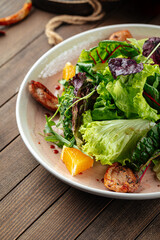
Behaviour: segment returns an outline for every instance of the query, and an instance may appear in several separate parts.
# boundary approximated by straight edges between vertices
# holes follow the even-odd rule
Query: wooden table
[[[33,8],[29,17],[22,22],[6,29],[6,37],[0,37],[0,48],[1,52],[0,57],[0,103],[1,107],[0,112],[1,135],[0,142],[1,151],[0,164],[0,191],[1,205],[0,221],[1,225],[0,236],[1,240],[8,239],[79,239],[143,239],[156,240],[160,239],[160,200],[132,201],[110,199],[92,195],[75,189],[65,184],[53,176],[38,163],[30,153],[24,144],[21,138],[17,128],[15,113],[15,108],[18,90],[21,83],[25,75],[36,60],[44,53],[52,47],[48,45],[44,30],[45,25],[52,16],[56,15]],[[121,4],[115,4],[111,10],[106,10],[106,15],[104,19],[100,21],[79,26],[69,25],[63,25],[56,30],[64,39],[86,30],[101,26],[124,23],[141,23],[160,24],[160,6],[159,1],[153,1],[145,4],[139,5],[140,1],[122,1]],[[24,1],[15,1],[0,0],[0,16],[6,16],[18,10],[23,5]]]

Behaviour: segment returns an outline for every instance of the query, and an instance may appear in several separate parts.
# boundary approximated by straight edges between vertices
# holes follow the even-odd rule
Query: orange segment
[[[80,150],[73,148],[71,148],[64,146],[61,155],[61,159],[65,164],[67,168],[71,174],[73,176],[78,174],[88,169],[93,166],[93,159],[80,151]]]
[[[73,65],[69,62],[67,62],[63,70],[63,73],[62,78],[66,80],[68,80],[74,76],[75,76],[75,69],[74,65]]]

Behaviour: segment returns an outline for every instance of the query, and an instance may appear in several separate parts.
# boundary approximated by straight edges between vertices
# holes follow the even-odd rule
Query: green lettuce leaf
[[[99,121],[91,121],[91,117],[88,116],[91,114],[88,110],[84,117],[84,124],[81,126],[80,131],[82,135],[83,139],[85,143],[82,147],[82,150],[87,154],[95,157],[96,161],[100,161],[102,165],[108,164],[110,165],[115,162],[119,162],[123,164],[127,161],[131,162],[131,154],[137,143],[149,130],[154,124],[150,121],[141,119],[127,120],[125,119],[121,120]]]
[[[160,156],[159,159],[155,160],[153,160],[154,165],[153,170],[156,174],[156,176],[158,179],[159,181],[160,179]],[[160,152],[160,149],[159,150]]]
[[[153,155],[153,154],[157,152],[157,151],[160,147],[160,123],[156,124],[155,125],[151,130],[150,129],[147,133],[137,144],[132,154],[131,160],[132,158],[132,162],[130,165],[131,168],[134,168],[134,170],[138,171],[142,164],[143,166]]]
[[[103,120],[120,119],[125,118],[124,113],[118,109],[114,102],[114,101],[111,95],[106,88],[106,84],[105,81],[103,81],[98,85],[97,90],[97,92],[99,95],[96,100],[94,107],[91,113],[92,115],[92,119],[95,120]]]
[[[143,96],[143,89],[146,82],[148,76],[152,76],[156,73],[160,73],[160,70],[158,65],[154,65],[144,64],[144,68],[141,72],[124,76],[120,75],[122,76],[117,77],[117,79],[112,82],[109,82],[106,87],[109,92],[113,98],[117,107],[122,111],[123,111],[126,117],[129,118],[141,118],[156,121],[160,119],[160,115],[157,114],[157,110],[153,109],[147,102]]]
[[[158,111],[159,114],[160,112],[160,74],[157,74],[157,73],[153,76],[148,77],[146,82],[144,86],[144,96],[147,102],[150,106]]]
[[[144,42],[148,39],[142,39],[138,40],[133,38],[128,38],[127,40],[135,47],[139,50],[140,54],[134,57],[134,61],[135,59],[137,63],[143,62],[147,61],[146,60],[146,57],[142,55],[143,50],[143,46]],[[152,59],[150,58],[151,59],[147,60],[148,63],[154,63]]]
[[[138,49],[141,54],[142,54],[143,50],[143,46],[144,42],[148,39],[142,39],[138,40],[134,38],[128,38],[127,40],[134,46]]]
[[[85,72],[87,77],[88,77],[88,78],[93,80],[93,84],[95,84],[95,85],[102,81],[102,80],[106,80],[104,81],[109,82],[110,79],[108,79],[108,75],[106,73],[106,77],[104,74],[103,76],[103,72],[94,70],[93,68],[93,64],[91,63],[77,63],[76,66],[76,73],[83,72],[81,73]],[[111,76],[111,73],[108,74]]]
[[[95,64],[100,63],[104,63],[108,62],[110,58],[115,58],[120,56],[132,58],[135,56],[139,55],[139,51],[137,48],[130,44],[126,42],[114,41],[108,40],[103,41],[99,42],[98,46],[93,48],[89,50],[83,50],[80,55],[79,58],[78,62],[85,63],[91,63],[95,65]]]

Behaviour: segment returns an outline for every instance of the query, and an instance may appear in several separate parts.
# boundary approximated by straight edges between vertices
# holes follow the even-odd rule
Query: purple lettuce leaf
[[[75,75],[72,79],[69,80],[69,85],[73,86],[74,88],[74,95],[80,97],[82,96],[79,96],[79,91],[83,85],[86,81],[86,75],[85,71],[84,73],[79,72],[79,73]]]
[[[78,142],[80,141],[80,137],[78,131],[79,127],[81,124],[81,116],[87,109],[92,108],[97,97],[97,93],[96,92],[88,99],[84,99],[74,104],[72,108],[72,130],[74,134],[76,141],[77,145],[79,145]],[[73,86],[74,87],[74,91],[75,99],[73,100],[73,104],[77,99],[78,96],[78,98],[82,98],[87,95],[93,90],[94,86],[92,82],[87,81],[86,73],[83,73],[79,72],[79,73],[75,75],[72,79],[69,80],[69,85]]]
[[[142,51],[143,56],[148,57],[149,55],[152,51],[160,42],[160,37],[152,37],[147,40],[145,42],[143,46],[143,53]],[[160,64],[160,47],[158,47],[155,52],[151,55],[151,57],[153,60],[155,64]]]
[[[116,76],[123,75],[127,75],[137,73],[142,71],[143,69],[143,65],[144,64],[140,63],[138,65],[136,61],[132,59],[120,58],[113,58],[111,59],[110,59],[108,64],[109,66],[109,68],[112,74],[115,79],[118,77]]]

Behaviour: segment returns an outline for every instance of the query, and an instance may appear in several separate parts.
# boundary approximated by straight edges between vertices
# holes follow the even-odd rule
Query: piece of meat
[[[127,30],[122,30],[117,32],[116,32],[112,34],[109,38],[109,40],[120,41],[126,41],[128,37],[129,38],[132,38],[133,37],[131,33]]]
[[[32,80],[29,84],[29,91],[33,98],[46,108],[52,111],[56,111],[57,110],[58,98],[51,93],[44,85],[39,82],[34,81]]]
[[[104,176],[104,186],[110,190],[117,192],[125,192],[123,193],[130,192],[134,192],[138,189],[139,185],[139,180],[138,178],[133,172],[130,168],[122,166],[118,163],[115,163],[109,167],[106,172]]]

